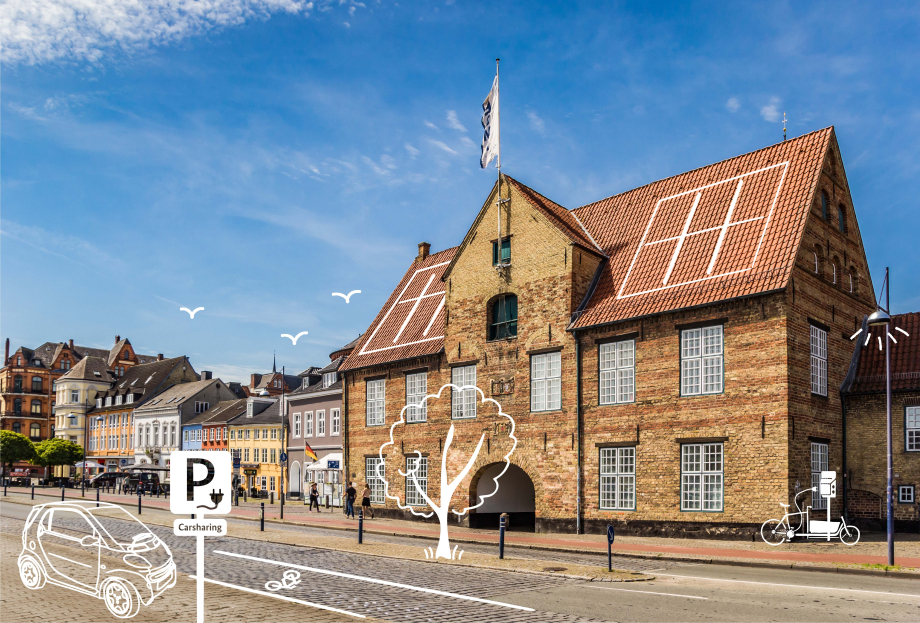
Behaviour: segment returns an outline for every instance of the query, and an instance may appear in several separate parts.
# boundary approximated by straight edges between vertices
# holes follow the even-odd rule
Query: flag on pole
[[[481,168],[486,168],[493,158],[498,157],[499,151],[499,90],[498,75],[495,76],[491,90],[482,105],[483,110],[482,121],[484,132],[482,143],[481,162]]]

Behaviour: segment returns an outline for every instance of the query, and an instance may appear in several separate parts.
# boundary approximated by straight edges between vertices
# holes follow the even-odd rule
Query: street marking
[[[355,613],[340,609],[281,595],[240,586],[203,577],[203,581],[230,588],[232,588],[251,593],[270,597],[308,606],[361,618],[367,618],[366,615]],[[189,579],[194,580],[198,579],[196,575],[190,575]]]
[[[656,592],[631,589],[626,589],[598,586],[589,586],[589,588],[593,588],[605,590],[610,590],[617,591],[638,593],[659,595],[666,596],[686,598],[702,600],[708,600],[708,598],[704,597],[677,594]]]
[[[366,582],[407,589],[443,596],[493,605],[531,612],[536,611],[531,608],[480,598],[399,583],[371,578],[345,573],[281,562],[273,560],[218,550],[214,550],[213,553],[281,566],[293,568]]]
[[[770,586],[787,587],[803,589],[844,591],[853,592],[879,594],[891,596],[902,596],[907,597],[920,598],[920,594],[904,594],[881,591],[875,591],[859,589],[854,589],[834,587],[814,586],[775,583],[737,580],[694,576],[688,576],[676,574],[657,574],[657,575],[680,578],[726,582],[754,584]]]

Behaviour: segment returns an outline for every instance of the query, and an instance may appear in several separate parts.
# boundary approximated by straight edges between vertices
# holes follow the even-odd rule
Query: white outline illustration
[[[185,307],[181,307],[179,311],[184,311],[188,313],[191,319],[195,319],[194,318],[197,313],[197,312],[202,311],[206,308],[202,307],[198,307],[193,310],[188,309],[190,308]]]
[[[308,331],[303,331],[294,336],[287,334],[281,334],[280,337],[284,337],[289,338],[292,342],[292,344],[296,346],[298,339],[304,335],[308,335]]]
[[[270,591],[278,591],[282,589],[292,589],[301,583],[301,576],[300,572],[293,569],[285,570],[280,581],[272,580],[265,583],[265,588]]]
[[[616,299],[623,299],[708,280],[740,273],[753,269],[756,264],[764,238],[771,221],[789,166],[789,160],[756,170],[672,195],[658,200],[634,255],[617,295]],[[750,266],[746,268],[719,274],[712,273],[722,247],[727,230],[732,226],[757,221],[762,219],[764,223]],[[773,169],[778,167],[784,167],[767,214],[734,222],[731,219],[744,182],[744,178]],[[635,293],[623,294],[639,255],[643,248],[657,244],[676,240],[677,242],[661,286]],[[719,230],[719,236],[706,272],[706,276],[698,279],[677,283],[667,283],[687,237]],[[697,231],[689,230],[703,191],[716,186],[736,181],[738,182],[723,223],[717,226]],[[696,195],[680,235],[650,242],[646,240],[662,204],[673,199],[695,193]]]
[[[18,566],[21,580],[28,589],[39,590],[48,583],[103,600],[110,613],[117,618],[125,619],[134,617],[142,606],[149,606],[154,599],[176,584],[177,570],[169,547],[145,525],[119,505],[102,502],[66,501],[35,505],[25,523],[22,534],[23,548],[18,558]],[[55,531],[54,516],[56,510],[79,514],[94,531],[78,540],[72,533]],[[140,526],[129,542],[110,533],[99,519],[107,511],[126,517],[116,517],[130,527],[130,519]],[[79,561],[46,549],[54,542],[69,549],[79,548],[84,555]],[[166,562],[156,567],[144,556],[161,548],[168,558]],[[111,555],[104,559],[100,556],[104,550]],[[123,564],[115,563],[120,557]],[[86,562],[95,560],[94,565]]]
[[[787,509],[782,519],[769,519],[763,523],[760,531],[763,541],[772,546],[778,546],[797,537],[807,539],[825,539],[829,541],[833,538],[839,538],[844,545],[852,546],[857,544],[860,538],[860,531],[854,525],[847,525],[843,517],[837,522],[830,519],[830,499],[836,498],[836,471],[821,471],[820,489],[815,487],[803,490],[794,496],[794,503],[798,512],[790,513]],[[808,492],[817,493],[824,498],[827,511],[827,521],[811,519],[812,506],[808,505],[803,512],[798,497]],[[790,520],[794,517],[798,517],[798,525],[794,527]],[[789,505],[780,503],[781,508],[789,509]]]
[[[485,397],[484,393],[475,385],[458,386],[451,383],[443,384],[436,394],[427,394],[420,403],[406,405],[401,409],[399,419],[390,426],[389,441],[381,445],[378,456],[381,460],[376,466],[377,476],[384,484],[384,497],[394,500],[398,508],[409,511],[414,515],[427,518],[437,515],[440,526],[440,531],[437,549],[430,555],[434,558],[444,558],[450,560],[458,557],[456,545],[451,551],[448,534],[448,511],[453,512],[457,517],[461,517],[471,510],[480,507],[486,499],[496,494],[499,488],[499,478],[504,475],[510,465],[510,457],[516,448],[518,440],[515,434],[515,420],[503,411],[501,405],[494,399]],[[457,488],[470,471],[478,456],[486,436],[483,432],[475,449],[465,466],[453,480],[448,483],[446,460],[455,433],[455,424],[452,420],[441,453],[440,505],[436,504],[421,487],[417,479],[418,462],[415,469],[405,472],[397,467],[397,472],[415,485],[416,491],[433,511],[425,513],[416,511],[413,505],[400,503],[399,496],[389,495],[389,482],[379,469],[385,462],[384,448],[394,444],[393,431],[398,424],[406,424],[405,413],[408,408],[425,406],[430,399],[440,399],[446,387],[460,392],[474,388],[480,397],[480,404],[492,403],[498,411],[498,415],[507,418],[510,423],[509,437],[512,441],[511,449],[502,457],[506,465],[498,475],[494,476],[495,490],[488,494],[479,496],[479,502],[472,506],[466,506],[461,512],[450,508],[452,498]],[[476,422],[478,418],[474,417],[466,421]],[[422,456],[420,451],[415,451],[418,458]],[[425,557],[429,557],[428,550]]]
[[[336,292],[332,293],[332,296],[339,296],[345,300],[346,304],[350,303],[350,299],[352,295],[356,294],[361,293],[361,290],[353,290],[346,295],[341,293]]]

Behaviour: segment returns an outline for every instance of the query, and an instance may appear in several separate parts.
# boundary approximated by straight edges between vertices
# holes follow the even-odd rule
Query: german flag
[[[308,443],[304,442],[305,444],[305,452],[306,456],[312,458],[313,461],[318,461],[318,457],[317,456]]]

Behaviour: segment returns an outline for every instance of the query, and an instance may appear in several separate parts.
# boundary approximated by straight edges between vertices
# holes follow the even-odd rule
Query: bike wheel
[[[772,546],[776,546],[780,545],[786,541],[787,528],[781,520],[771,519],[763,523],[761,530],[761,536],[766,543]]]
[[[846,545],[851,546],[859,542],[860,535],[859,529],[854,526],[850,525],[844,525],[839,536],[841,541]]]

